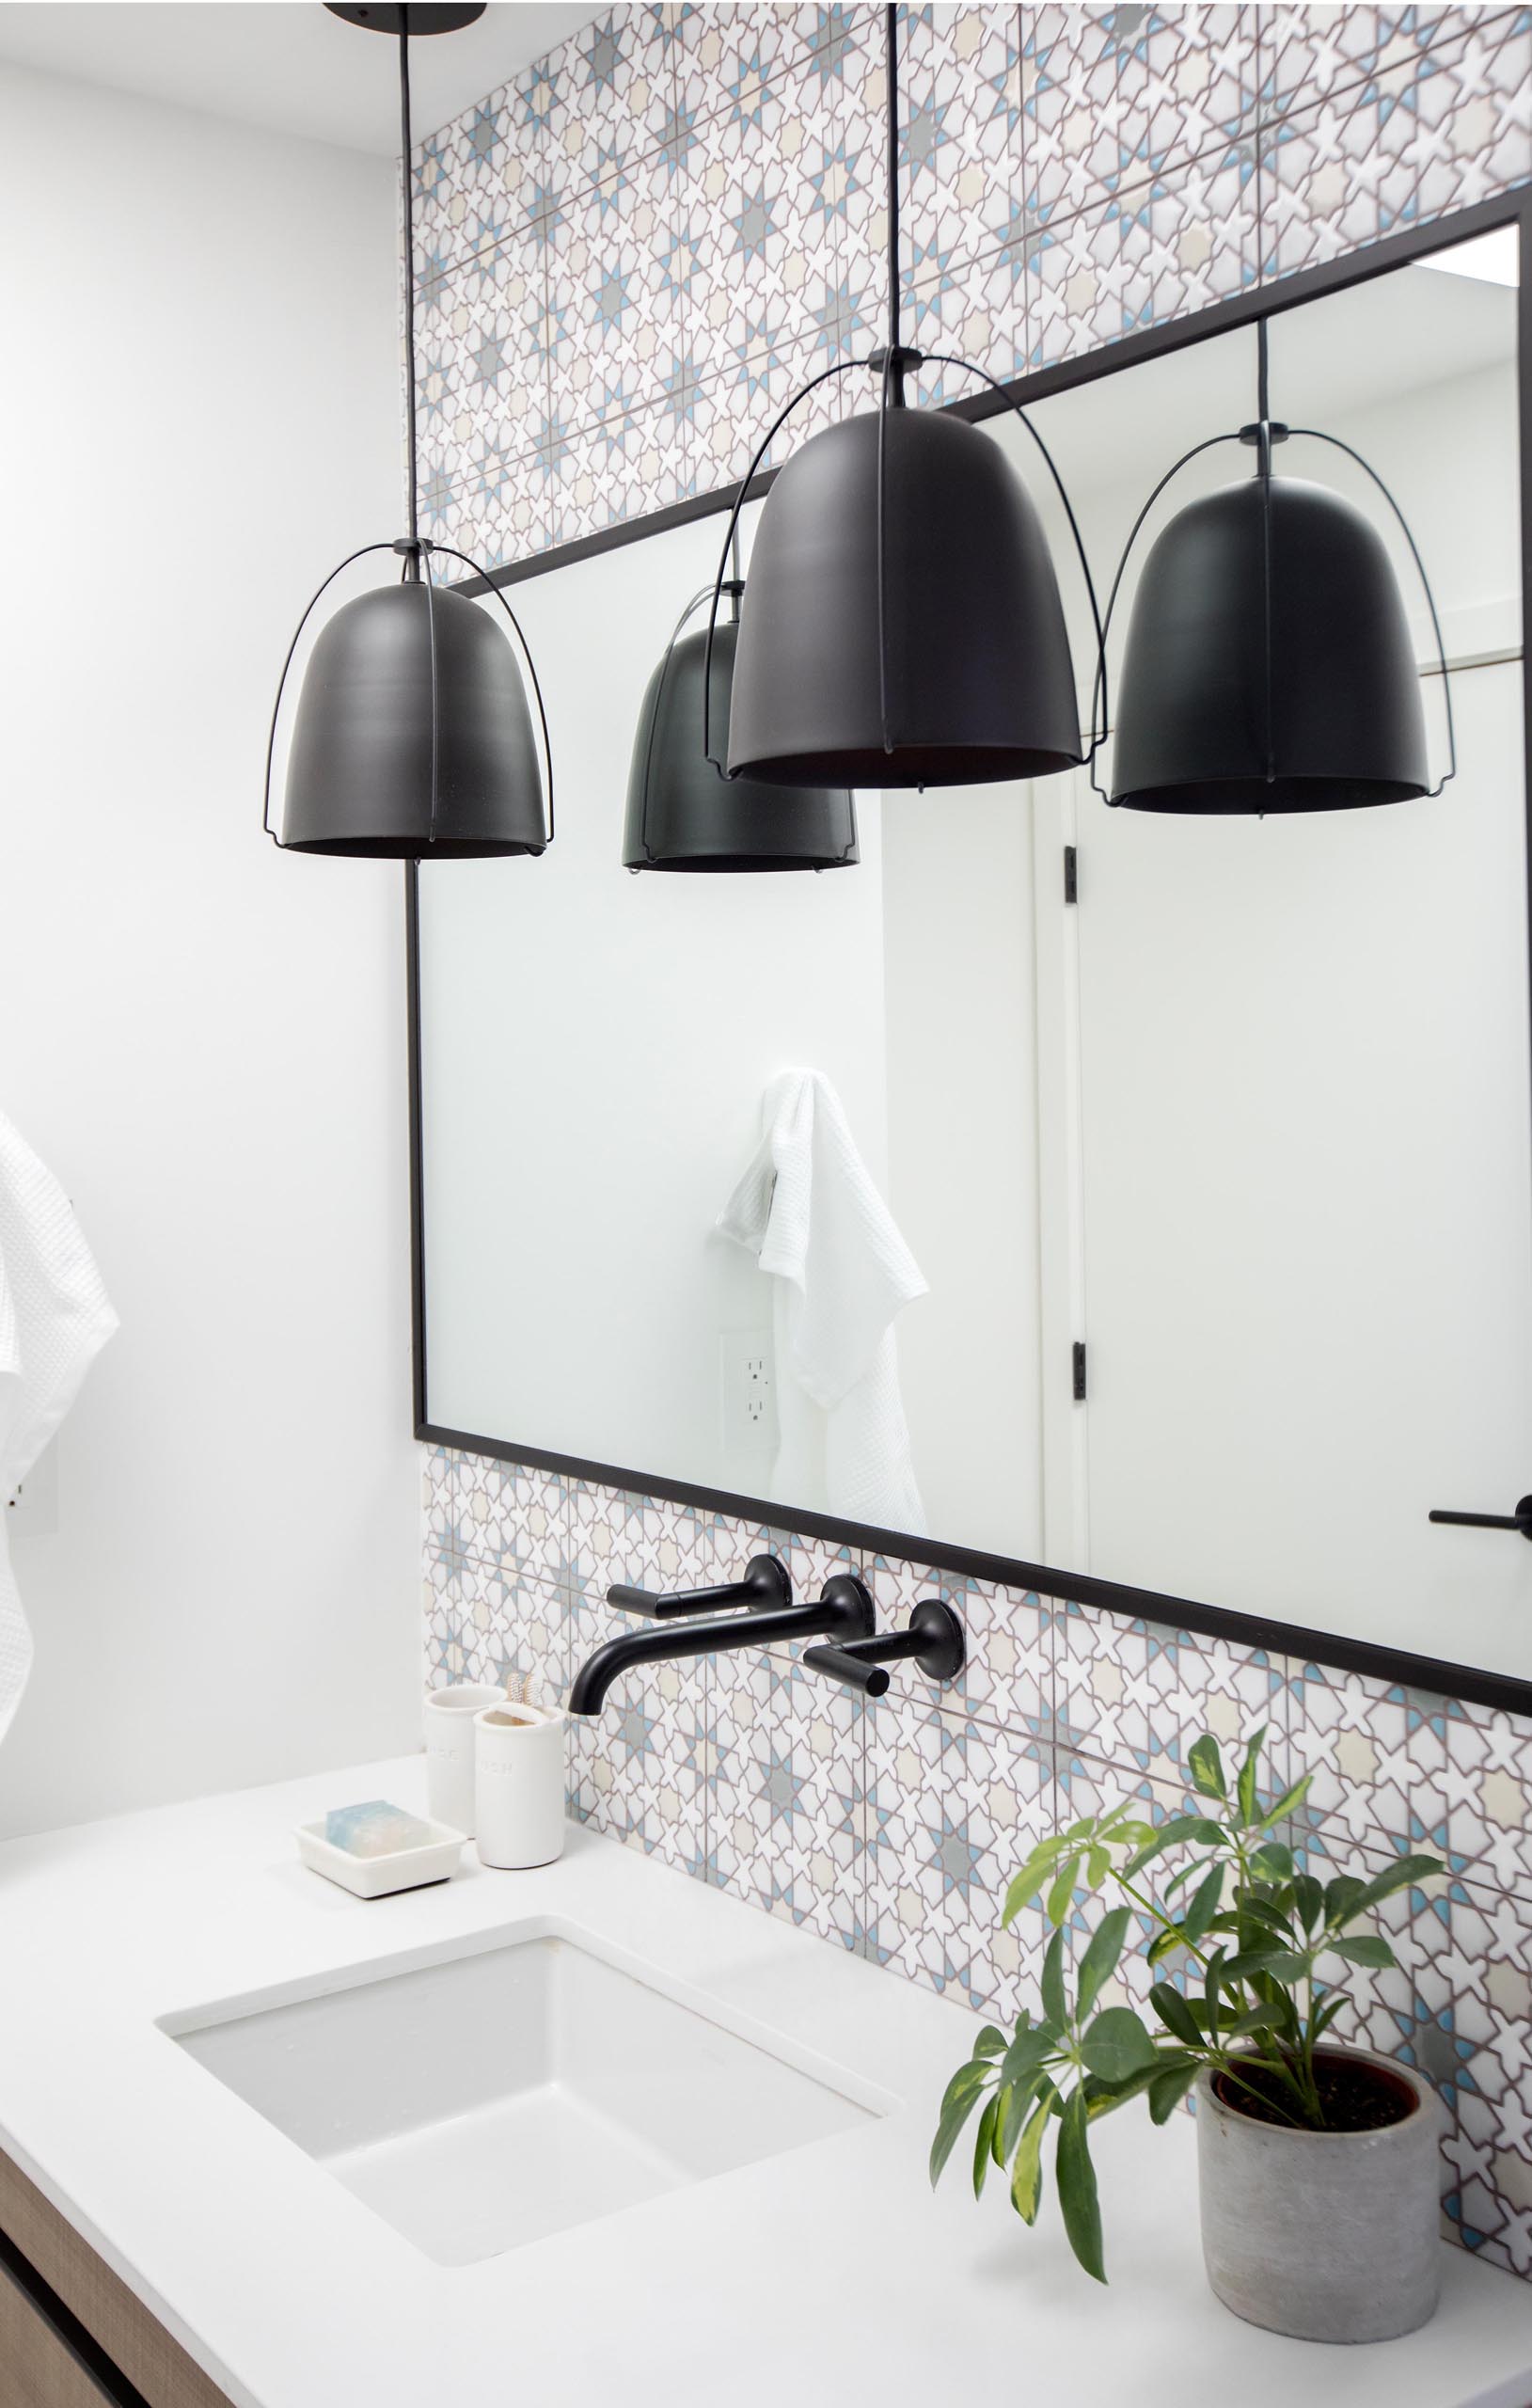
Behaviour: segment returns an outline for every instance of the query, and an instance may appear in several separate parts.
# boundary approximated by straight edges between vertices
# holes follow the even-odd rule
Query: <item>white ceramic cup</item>
[[[427,1762],[427,1793],[429,1816],[472,1838],[475,1829],[475,1715],[506,1701],[503,1691],[492,1686],[461,1684],[427,1691],[423,1707],[423,1725]]]
[[[561,1709],[540,1707],[500,1699],[494,1706],[474,1716],[477,1851],[483,1865],[497,1869],[528,1869],[553,1861],[561,1854],[564,1842],[566,1717]]]

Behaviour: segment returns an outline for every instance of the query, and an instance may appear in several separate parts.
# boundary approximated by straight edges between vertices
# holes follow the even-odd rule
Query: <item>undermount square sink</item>
[[[168,2018],[163,2026],[179,2045],[426,2255],[443,2265],[466,2265],[580,2223],[848,2130],[879,2112],[717,2020],[708,2003],[666,1988],[651,1969],[628,1970],[583,1935],[545,1928],[411,1970],[360,1974],[346,1987]]]

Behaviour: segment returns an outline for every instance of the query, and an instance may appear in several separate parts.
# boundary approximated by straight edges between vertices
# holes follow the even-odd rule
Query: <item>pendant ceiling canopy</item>
[[[1269,417],[1267,327],[1258,325],[1259,420],[1250,427],[1195,447],[1161,483],[1132,531],[1118,579],[1153,501],[1189,459],[1224,440],[1254,445],[1256,473],[1183,506],[1148,549],[1134,595],[1118,692],[1110,801],[1129,809],[1189,816],[1283,815],[1388,804],[1442,791],[1430,783],[1420,682],[1407,614],[1388,550],[1369,517],[1332,488],[1273,472],[1272,452],[1291,432]],[[1386,488],[1358,454],[1350,453],[1391,504],[1420,572],[1437,641],[1451,739],[1451,701],[1435,608],[1414,539]],[[1313,430],[1294,430],[1344,451],[1350,448]]]
[[[928,361],[901,341],[898,162],[897,7],[885,9],[888,72],[889,329],[883,350],[825,371],[789,403],[760,444],[735,500],[730,531],[773,438],[805,396],[829,378],[858,368],[880,374],[880,408],[816,434],[777,474],[756,534],[737,639],[727,755],[728,774],[790,787],[920,787],[1050,775],[1085,758],[1067,632],[1052,561],[1035,507],[1003,451],[982,431],[950,413],[906,406],[906,381]],[[1067,515],[1088,589],[1090,572],[1057,470],[1031,422],[1017,410],[1046,463]],[[943,355],[929,361],[976,373],[1010,408],[1017,404],[985,370]]]
[[[707,752],[709,732],[726,746],[731,722],[738,626],[734,617],[713,629],[710,664],[707,634],[702,627],[685,633],[686,622],[711,591],[694,596],[648,687],[640,714],[628,787],[623,859],[629,870],[719,873],[828,869],[856,864],[859,856],[853,799],[846,787],[795,786],[750,776],[727,778]],[[725,591],[735,608],[744,588],[733,580]]]
[[[533,665],[506,598],[468,557],[422,538],[419,530],[409,48],[412,37],[457,30],[482,14],[482,6],[330,6],[330,14],[398,39],[403,192],[403,275],[408,500],[406,535],[362,547],[327,578],[301,618],[282,671],[267,749],[265,825],[283,849],[333,856],[429,860],[542,853],[553,835],[551,771],[545,720]],[[288,755],[283,832],[271,827],[271,787],[283,695],[303,632],[324,595],[353,562],[382,553],[398,557],[401,581],[364,593],[334,611],[317,636],[304,674]],[[433,562],[456,561],[478,578],[498,618],[462,591],[434,582]]]

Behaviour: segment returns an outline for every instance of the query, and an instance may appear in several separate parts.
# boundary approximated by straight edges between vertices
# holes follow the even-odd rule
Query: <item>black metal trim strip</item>
[[[1094,1576],[951,1544],[913,1540],[909,1534],[552,1451],[486,1438],[427,1422],[415,1434],[425,1442],[506,1463],[558,1473],[571,1480],[676,1502],[792,1535],[820,1537],[845,1545],[862,1560],[881,1557],[953,1573],[1063,1602],[1090,1606],[1133,1619],[1367,1675],[1382,1684],[1451,1696],[1532,1717],[1532,1683],[1402,1651]]]
[[[4,2231],[0,2231],[0,2264],[59,2344],[100,2390],[109,2408],[150,2408],[150,2404],[113,2362],[87,2328]]]
[[[420,1006],[420,969],[419,862],[411,861],[405,864],[405,927],[407,1002],[407,1076],[409,1215],[410,1219],[412,1378],[413,1416],[418,1435],[427,1422],[426,1293],[423,1214],[424,1201],[423,1094],[421,1070],[422,1020]]]
[[[1387,1687],[1402,1686],[1532,1718],[1532,1682],[956,1545],[915,1542],[904,1534],[628,1468],[453,1430],[427,1417],[418,884],[413,863],[406,872],[410,1062],[410,1187],[416,1431],[418,1440],[686,1505],[789,1532],[830,1539],[861,1553],[909,1561],[1367,1676]],[[1089,383],[1142,362],[1366,281],[1441,248],[1511,223],[1520,229],[1524,272],[1519,299],[1518,347],[1524,609],[1532,586],[1532,191],[1524,187],[1177,320],[1172,320],[949,407],[974,420]],[[515,583],[733,507],[737,484],[693,498],[492,572],[463,591]],[[1524,651],[1524,726],[1532,732],[1532,657]],[[1528,925],[1532,930],[1532,785],[1528,781]],[[750,497],[765,496],[775,470],[757,477]]]

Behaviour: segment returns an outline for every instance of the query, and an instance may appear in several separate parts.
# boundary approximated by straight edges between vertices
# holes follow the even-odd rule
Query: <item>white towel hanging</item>
[[[839,1099],[829,1078],[813,1069],[790,1069],[772,1081],[764,1100],[762,1143],[718,1221],[720,1231],[746,1248],[777,1282],[774,1303],[778,1360],[825,1416],[825,1482],[829,1511],[879,1527],[919,1535],[926,1530],[899,1387],[893,1322],[904,1306],[928,1289],[856,1146]],[[791,1503],[793,1438],[783,1413],[783,1440],[772,1483],[776,1497]]]
[[[0,1513],[68,1413],[91,1360],[119,1324],[66,1194],[4,1115],[0,1113]],[[4,1736],[23,1694],[32,1662],[32,1640],[9,1562],[8,1538],[0,1521],[0,1737]]]

